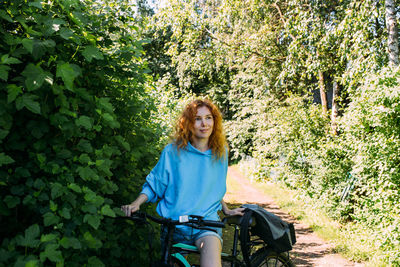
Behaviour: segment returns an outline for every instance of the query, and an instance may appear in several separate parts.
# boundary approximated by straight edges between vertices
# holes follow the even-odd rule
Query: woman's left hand
[[[245,208],[237,208],[233,209],[232,210],[230,209],[223,213],[227,216],[233,216],[238,215],[243,216],[244,214],[244,212]]]

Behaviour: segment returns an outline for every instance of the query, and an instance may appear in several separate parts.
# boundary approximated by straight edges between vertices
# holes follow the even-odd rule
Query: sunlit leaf
[[[75,79],[75,78],[79,76],[81,72],[79,67],[73,64],[65,63],[61,63],[63,64],[58,64],[57,67],[56,76],[62,78],[67,89],[72,90],[73,90],[73,83]]]
[[[92,46],[88,46],[83,50],[82,54],[86,59],[89,62],[93,61],[91,60],[93,59],[97,59],[102,60],[104,58],[102,53],[101,52],[97,47]]]

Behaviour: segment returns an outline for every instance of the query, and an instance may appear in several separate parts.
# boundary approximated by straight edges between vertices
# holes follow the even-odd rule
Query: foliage
[[[400,233],[398,228],[399,222],[399,150],[400,145],[399,132],[400,69],[384,69],[375,75],[370,75],[353,96],[350,104],[340,121],[340,136],[333,137],[328,134],[325,119],[314,106],[302,98],[291,96],[286,101],[272,104],[266,103],[256,110],[260,113],[258,128],[255,136],[253,156],[256,160],[257,169],[253,174],[260,179],[267,178],[282,181],[291,188],[295,188],[321,205],[333,217],[343,222],[348,221],[358,224],[360,228],[372,228],[376,247],[383,251],[386,263],[398,264]],[[373,255],[369,255],[371,261],[376,261]],[[344,194],[346,187],[349,194]],[[369,236],[366,241],[373,239]]]
[[[37,1],[3,0],[0,6],[0,162],[1,169],[0,228],[2,238],[0,252],[0,266],[42,266],[47,265],[66,266],[118,266],[133,259],[140,265],[144,265],[148,259],[142,242],[132,242],[132,238],[143,241],[142,231],[117,222],[113,218],[120,213],[118,206],[132,200],[144,176],[154,162],[158,147],[160,129],[151,122],[154,103],[148,95],[148,85],[151,81],[142,58],[141,41],[135,37],[135,24],[132,7],[125,2],[109,1],[105,4],[93,1],[64,0],[52,1]]]
[[[376,237],[376,242],[388,252],[387,258],[390,262],[399,264],[400,229],[398,227],[399,223],[400,205],[399,153],[400,149],[400,70],[396,69],[384,69],[377,74],[369,77],[363,85],[357,90],[348,109],[343,117],[341,125],[344,133],[345,139],[352,151],[352,160],[354,164],[352,172],[358,178],[355,189],[352,193],[354,211],[352,215],[354,219],[379,230]]]

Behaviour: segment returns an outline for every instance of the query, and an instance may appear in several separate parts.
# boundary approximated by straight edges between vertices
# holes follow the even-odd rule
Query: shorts
[[[179,226],[181,227],[176,227],[176,228],[173,235],[173,243],[181,243],[191,245],[195,245],[195,241],[200,238],[211,235],[218,237],[222,244],[223,240],[222,239],[222,228],[215,228],[209,227],[216,230],[217,232],[206,230],[195,229],[187,226]],[[164,251],[164,242],[166,238],[167,232],[167,228],[163,226],[161,229],[161,245],[163,250],[161,251]]]

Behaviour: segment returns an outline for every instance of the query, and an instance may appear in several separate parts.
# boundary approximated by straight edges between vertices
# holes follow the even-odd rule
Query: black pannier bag
[[[269,212],[255,204],[245,204],[240,207],[246,208],[241,222],[240,229],[240,238],[243,255],[246,262],[249,263],[250,259],[248,244],[247,244],[250,239],[250,236],[257,236],[263,240],[268,246],[271,249],[277,253],[285,252],[291,250],[293,246],[296,242],[295,231],[293,224],[285,222],[279,217],[274,214]],[[251,221],[255,219],[255,223]]]

